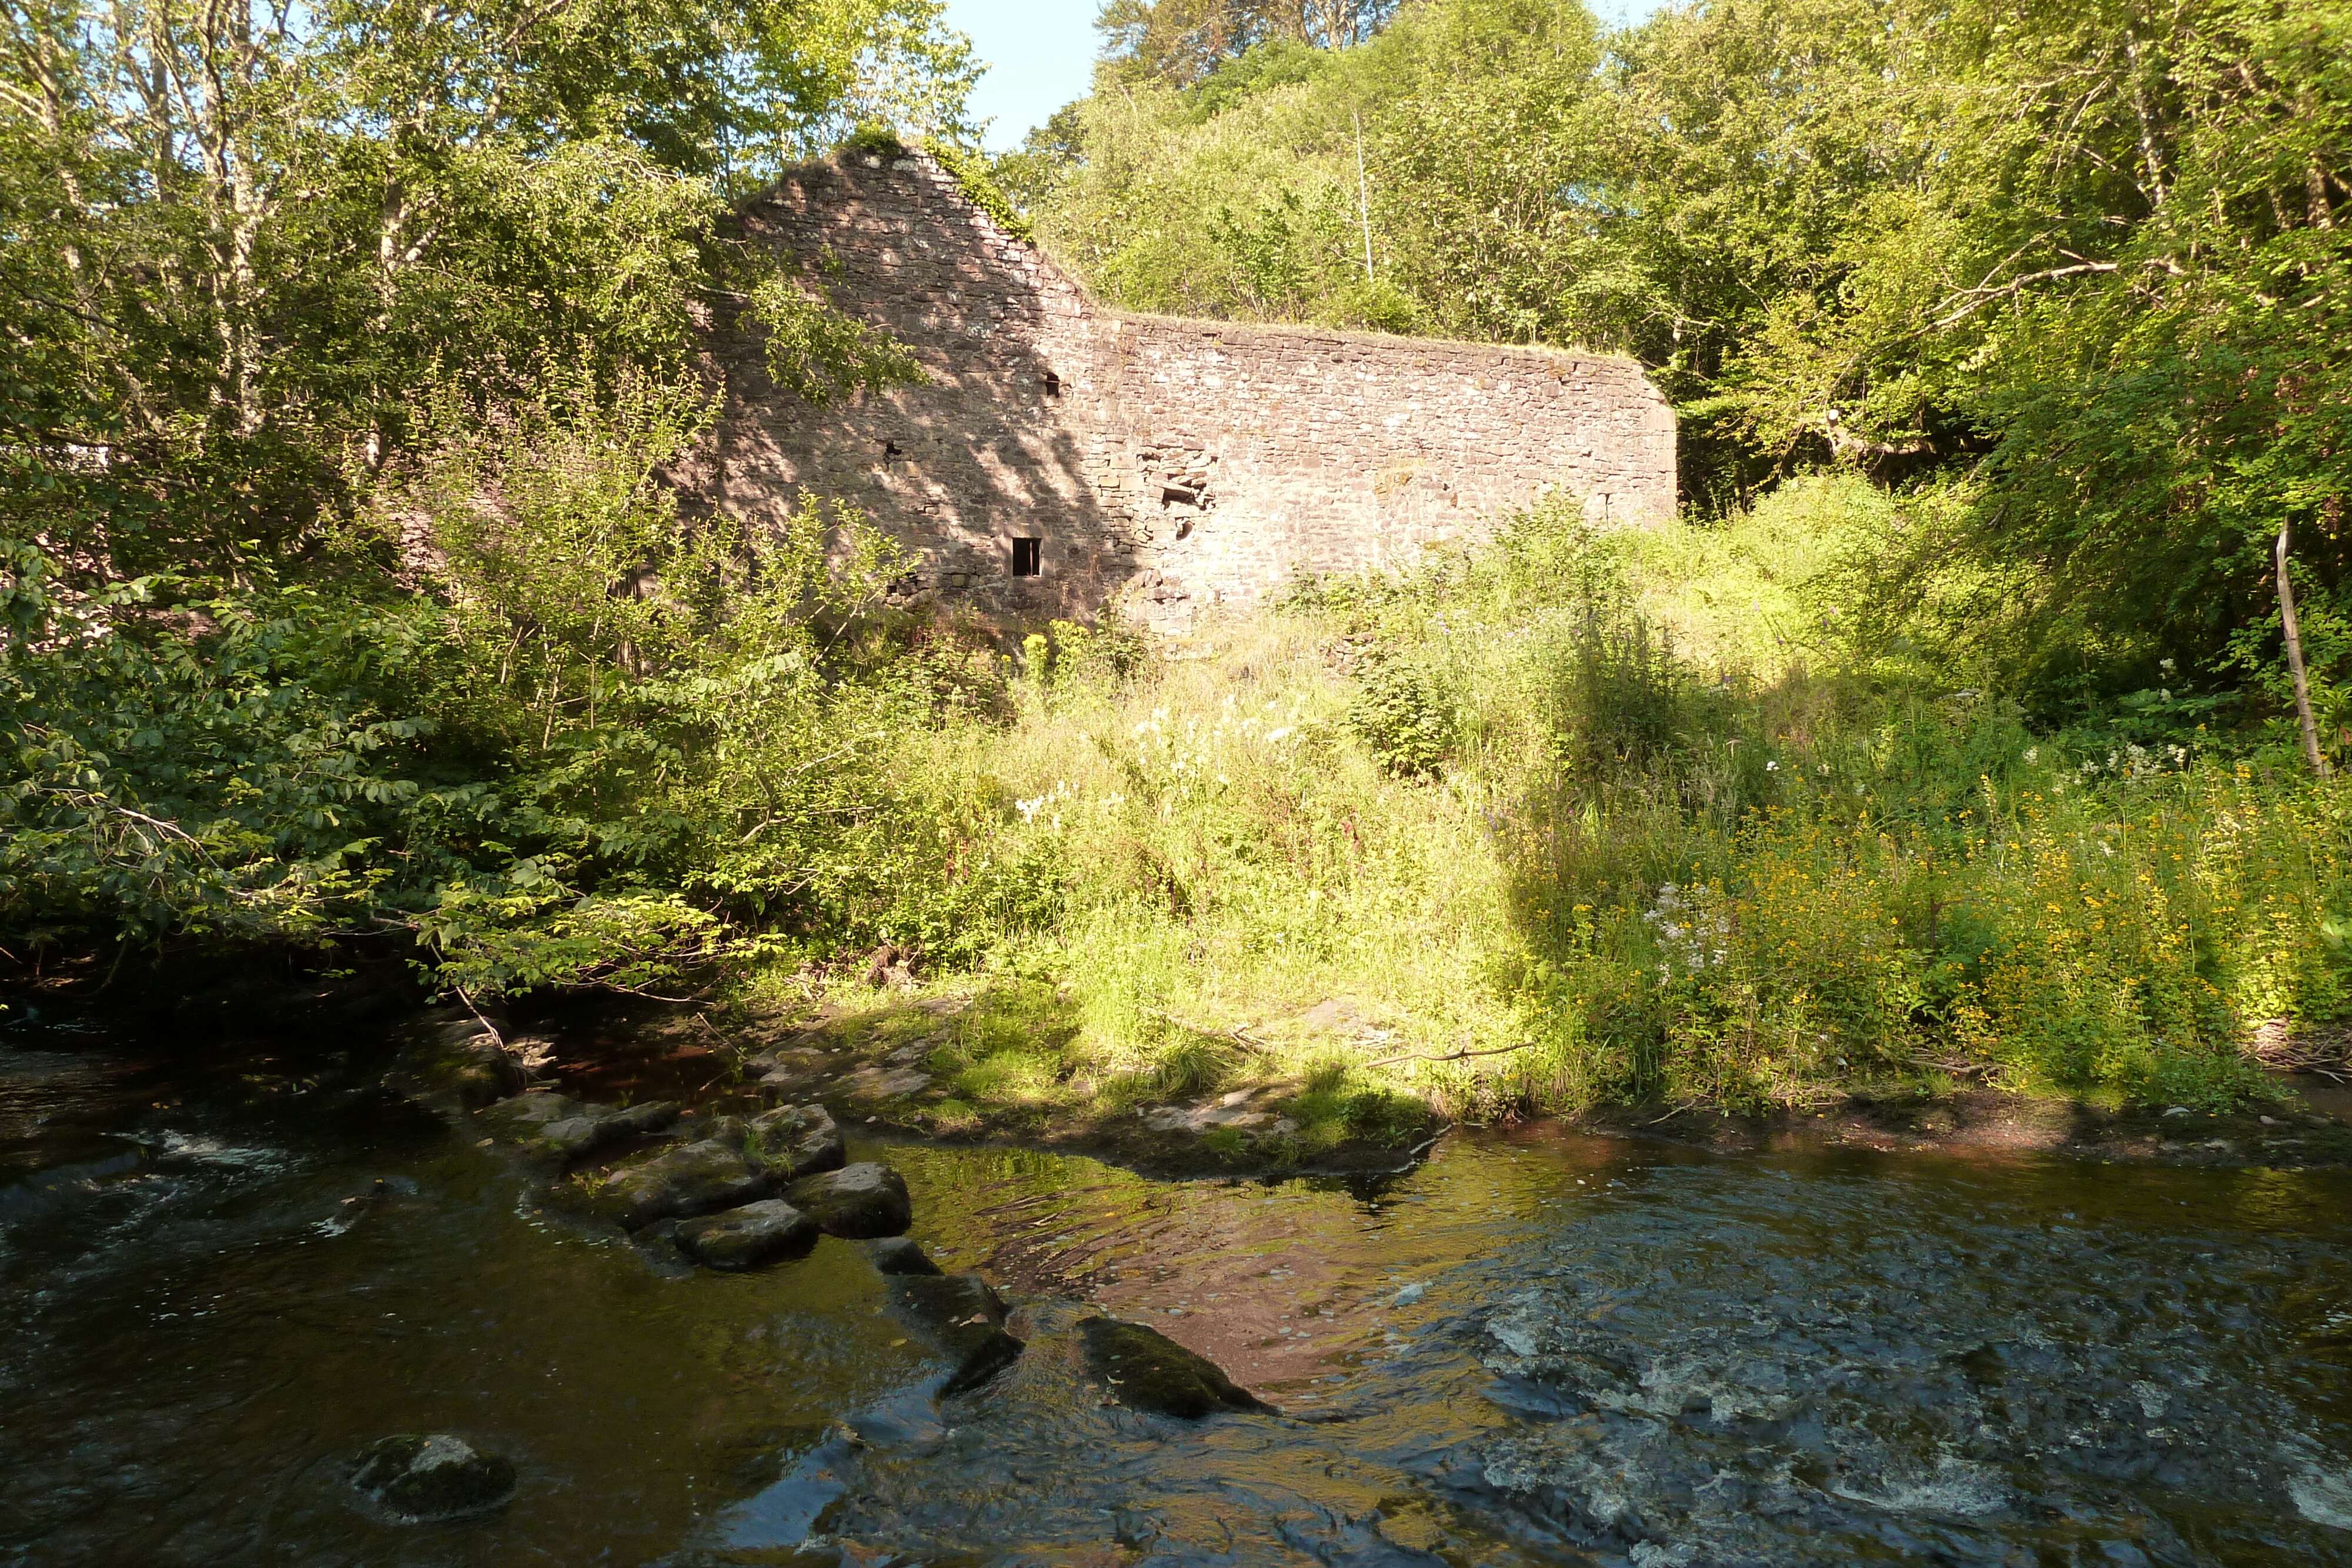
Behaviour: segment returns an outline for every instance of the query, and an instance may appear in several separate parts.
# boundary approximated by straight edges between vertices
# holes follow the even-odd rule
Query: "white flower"
[[[1290,727],[1284,727],[1270,732],[1266,737],[1269,744],[1279,743],[1291,736],[1294,732]]]
[[[1768,770],[1777,770],[1778,765],[1777,760],[1768,760],[1766,767]]]
[[[2023,755],[2023,760],[2030,765],[2038,762],[2038,747],[2027,748]]]

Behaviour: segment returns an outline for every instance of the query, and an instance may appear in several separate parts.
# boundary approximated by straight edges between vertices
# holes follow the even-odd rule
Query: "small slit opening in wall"
[[[1012,574],[1015,577],[1036,577],[1042,574],[1042,540],[1034,538],[1016,538],[1012,542]]]
[[[1057,373],[1049,370],[1044,372],[1042,379],[1044,395],[1049,399],[1061,397],[1063,391],[1063,382]]]
[[[904,456],[906,452],[895,441],[885,439],[883,455],[886,462]]]

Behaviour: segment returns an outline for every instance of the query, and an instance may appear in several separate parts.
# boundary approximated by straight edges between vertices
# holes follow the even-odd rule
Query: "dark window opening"
[[[893,440],[885,439],[884,447],[884,458],[886,462],[904,456],[904,450]]]
[[[1057,398],[1062,394],[1063,387],[1062,379],[1054,371],[1048,371],[1044,373],[1043,380],[1044,393],[1048,398]]]
[[[1016,577],[1036,577],[1042,574],[1041,555],[1042,540],[1037,538],[1014,538],[1013,542],[1012,573]]]

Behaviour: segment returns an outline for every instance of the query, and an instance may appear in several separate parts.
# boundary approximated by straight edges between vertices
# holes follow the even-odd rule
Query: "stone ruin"
[[[929,155],[846,151],[794,171],[741,214],[746,239],[776,247],[838,307],[908,344],[930,381],[814,406],[770,380],[757,334],[718,327],[710,349],[727,395],[714,438],[678,479],[698,503],[772,527],[812,495],[850,502],[907,548],[916,565],[894,591],[900,601],[968,607],[1001,628],[1119,611],[1163,632],[1182,632],[1210,606],[1250,603],[1297,572],[1403,565],[1430,544],[1468,538],[1559,486],[1582,497],[1591,517],[1631,524],[1670,517],[1675,506],[1675,423],[1671,407],[1633,361],[1609,356],[1303,328],[1150,317],[1108,309],[1035,247],[1003,230]]]

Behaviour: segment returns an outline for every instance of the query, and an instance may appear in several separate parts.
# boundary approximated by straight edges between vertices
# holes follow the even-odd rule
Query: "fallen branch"
[[[1953,1058],[1937,1058],[1920,1054],[1905,1059],[1906,1065],[1919,1069],[1943,1072],[1958,1078],[1968,1078],[1981,1074],[1989,1075],[1998,1071],[2000,1064],[1994,1062],[1982,1062]]]
[[[500,1032],[488,1020],[476,1005],[465,988],[453,983],[452,988],[490,1037],[495,1046],[503,1051],[507,1044]]]
[[[1440,1063],[1481,1057],[1503,1055],[1532,1048],[1534,1042],[1519,1042],[1504,1047],[1475,1050],[1465,1047],[1449,1052],[1437,1055],[1412,1052],[1403,1053],[1360,1064],[1367,1068],[1375,1068],[1407,1061],[1420,1061]]]
[[[2294,1030],[2284,1019],[2272,1019],[2260,1026],[2244,1050],[2247,1056],[2273,1071],[2312,1074],[2337,1083],[2352,1083],[2352,1032],[2339,1029],[2317,1032]]]

